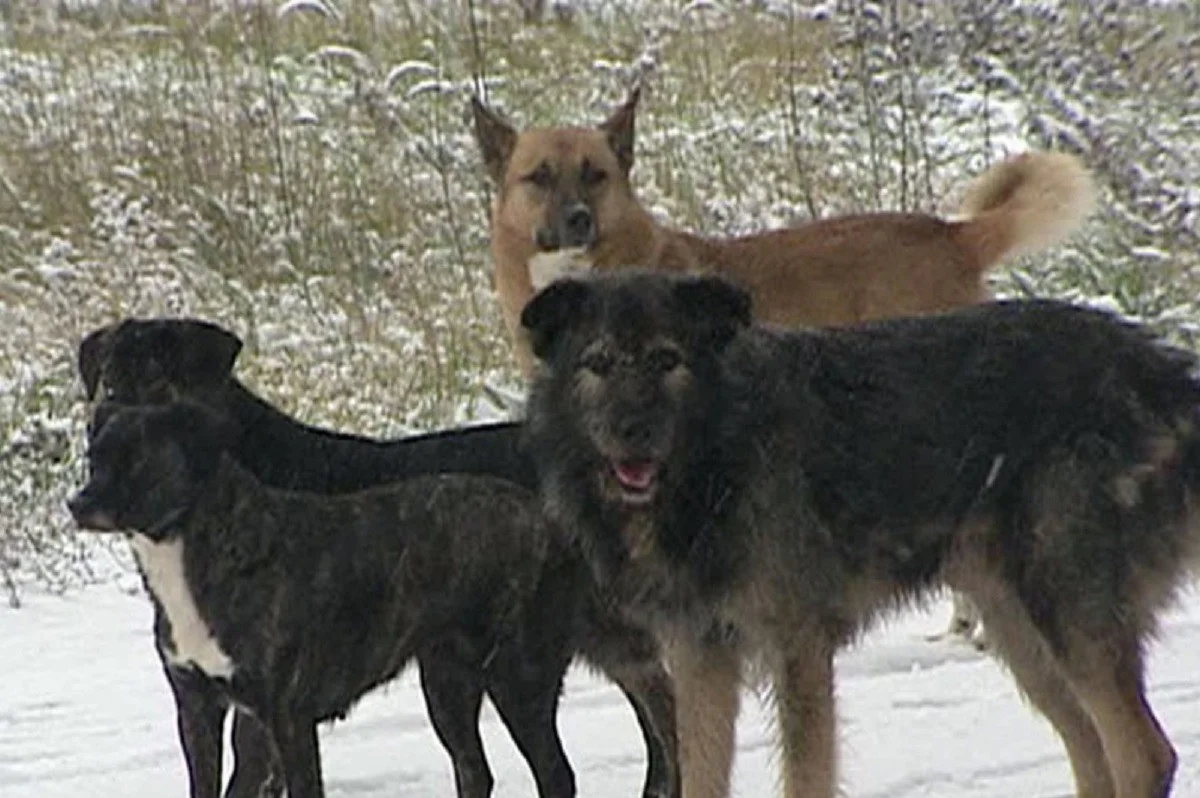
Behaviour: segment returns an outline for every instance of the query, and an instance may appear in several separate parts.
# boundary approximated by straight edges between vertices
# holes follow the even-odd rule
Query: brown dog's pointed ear
[[[623,171],[628,174],[633,166],[634,158],[635,126],[636,110],[641,91],[640,86],[634,86],[625,102],[608,117],[599,127],[604,134]]]
[[[177,354],[181,362],[173,367],[169,364],[163,364],[164,369],[173,369],[177,374],[186,375],[194,384],[220,384],[231,375],[234,363],[243,346],[241,339],[233,333],[214,323],[195,321],[180,331]]]
[[[525,306],[521,315],[521,324],[528,331],[533,352],[541,360],[547,362],[551,359],[565,331],[574,319],[578,319],[586,302],[592,294],[592,287],[583,281],[570,279],[560,279],[551,283],[531,299]]]
[[[94,330],[83,338],[78,346],[77,363],[79,374],[84,384],[87,401],[94,399],[99,386],[102,368],[111,350],[112,337],[119,324],[115,323]]]
[[[489,176],[497,187],[502,186],[509,161],[518,135],[514,127],[498,114],[487,107],[476,95],[472,95],[470,102],[476,140]]]
[[[676,302],[695,322],[707,343],[719,351],[725,347],[738,332],[750,325],[752,318],[752,301],[748,292],[724,278],[713,276],[683,278],[675,285],[674,292]]]

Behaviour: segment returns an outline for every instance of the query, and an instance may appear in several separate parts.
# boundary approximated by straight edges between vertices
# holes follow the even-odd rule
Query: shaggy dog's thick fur
[[[957,221],[919,213],[873,213],[835,217],[733,238],[708,237],[670,228],[655,220],[636,198],[630,176],[634,161],[638,91],[598,127],[536,127],[520,131],[476,99],[472,103],[476,139],[497,193],[490,218],[490,244],[500,305],[521,369],[528,376],[534,363],[518,316],[534,292],[565,272],[590,269],[607,270],[635,266],[726,275],[752,293],[756,319],[791,326],[844,325],[877,318],[927,313],[978,302],[986,298],[985,273],[1005,258],[1048,247],[1074,230],[1091,208],[1094,192],[1089,175],[1074,156],[1050,152],[1028,153],[1004,160],[983,173],[967,188]]]
[[[111,400],[135,404],[187,399],[217,411],[227,424],[229,454],[268,487],[338,494],[423,475],[455,472],[496,477],[533,491],[537,484],[533,463],[519,445],[520,427],[512,423],[491,424],[384,441],[321,429],[300,423],[251,392],[231,372],[242,341],[216,324],[192,319],[130,319],[98,329],[84,338],[79,349],[78,366],[89,397],[101,392]],[[584,571],[580,580],[556,582],[561,593],[548,599],[555,610],[535,619],[546,628],[525,633],[543,636],[542,644],[523,661],[495,659],[484,678],[449,659],[439,662],[434,651],[425,654],[434,676],[422,682],[435,727],[454,764],[460,795],[485,795],[492,780],[476,723],[482,694],[494,689],[531,696],[556,694],[571,656],[578,655],[618,684],[632,704],[647,745],[646,796],[679,796],[672,689],[653,638],[615,613],[591,591]],[[214,798],[221,789],[220,733],[228,698],[207,679],[163,656],[163,667],[173,691],[193,798]],[[230,798],[277,794],[283,787],[267,737],[259,724],[238,712],[233,727],[234,770],[226,794]],[[561,750],[553,716],[504,717],[541,785],[562,784],[570,766],[549,754]],[[553,567],[570,569],[570,562],[552,562]]]
[[[997,651],[1028,698],[1051,721],[1065,743],[1079,795],[1088,798],[1165,798],[1175,770],[1175,752],[1145,700],[1144,647],[1197,557],[1200,541],[1195,510],[1200,486],[1200,388],[1192,355],[1157,342],[1143,329],[1102,312],[1046,301],[997,303],[941,315],[834,330],[791,332],[751,326],[749,296],[721,279],[629,272],[622,276],[555,282],[532,301],[522,318],[545,368],[531,395],[527,426],[550,514],[578,535],[598,580],[664,640],[676,683],[685,797],[720,798],[727,794],[740,667],[751,657],[771,675],[782,740],[783,792],[789,798],[833,798],[837,785],[833,655],[883,613],[946,584],[977,602]]]

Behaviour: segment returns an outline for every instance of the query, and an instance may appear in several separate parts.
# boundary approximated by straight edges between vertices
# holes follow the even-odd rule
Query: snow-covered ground
[[[0,609],[0,793],[5,798],[78,798],[82,796],[184,796],[186,784],[169,693],[152,650],[149,602],[125,579],[58,597],[32,593],[21,610]],[[841,657],[838,676],[845,793],[860,798],[1056,798],[1072,794],[1065,756],[1048,726],[1023,707],[1006,676],[988,659],[956,644],[925,642],[924,634],[940,628],[949,610],[940,602],[925,613],[902,616]],[[328,794],[350,798],[454,795],[448,760],[428,725],[414,674],[410,673],[366,699],[345,722],[325,728],[322,739]],[[643,772],[643,750],[631,712],[613,688],[580,668],[570,673],[559,724],[577,774],[580,796],[637,796]],[[1168,619],[1161,642],[1155,645],[1150,676],[1152,701],[1182,757],[1175,796],[1200,796],[1200,597],[1192,596]],[[740,728],[734,794],[749,797],[775,794],[777,760],[768,708],[748,694]],[[533,795],[533,780],[489,707],[484,714],[485,743],[496,775],[498,798]]]

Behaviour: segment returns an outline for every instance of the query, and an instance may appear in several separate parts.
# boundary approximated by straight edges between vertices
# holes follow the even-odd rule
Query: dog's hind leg
[[[477,675],[465,673],[463,669],[441,657],[423,655],[419,661],[420,680],[428,711],[435,733],[452,760],[458,798],[487,798],[492,791],[494,780],[485,756],[478,726],[483,693],[483,684]]]
[[[729,791],[736,736],[736,722],[739,709],[740,664],[737,650],[733,646],[688,640],[673,640],[667,650],[667,659],[675,686],[683,798],[727,798]]]
[[[1001,595],[998,591],[976,602],[995,651],[1007,666],[1025,697],[1053,726],[1064,742],[1073,772],[1077,798],[1114,798],[1115,792],[1104,750],[1097,729],[1058,668],[1039,633],[1020,602],[1013,596]]]
[[[293,717],[284,708],[275,712],[270,727],[274,740],[276,753],[282,769],[288,798],[324,798],[323,780],[321,770],[317,727],[311,718]]]
[[[546,657],[531,662],[527,653],[517,650],[500,652],[489,667],[488,693],[503,722],[534,774],[540,798],[572,798],[575,794],[575,778],[562,746],[556,724],[557,712],[563,679],[569,662],[569,657]]]
[[[1077,695],[1092,717],[1098,731],[1114,780],[1116,798],[1167,798],[1170,794],[1177,762],[1176,754],[1149,706],[1145,696],[1144,667],[1140,641],[1134,636],[1104,640],[1076,634],[1060,662]]]
[[[783,798],[834,798],[837,790],[837,755],[833,660],[835,647],[823,640],[810,640],[807,650],[796,646],[774,669],[773,680],[774,695],[779,717],[779,728],[783,752]]]
[[[163,666],[175,700],[177,715],[177,728],[189,775],[191,798],[218,798],[221,786],[222,730],[228,703],[218,688],[204,676],[196,671],[172,667],[164,661]]]
[[[280,798],[283,790],[283,776],[279,771],[268,731],[257,719],[243,712],[235,711],[233,716],[231,742],[234,761],[233,773],[225,793],[225,798]]]

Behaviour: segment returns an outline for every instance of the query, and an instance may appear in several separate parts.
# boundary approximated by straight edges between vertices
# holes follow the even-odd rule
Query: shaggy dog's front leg
[[[834,697],[833,646],[817,641],[805,641],[813,644],[788,652],[774,668],[774,690],[779,716],[779,728],[783,753],[783,798],[834,798],[837,784],[836,724]]]
[[[740,667],[737,650],[730,645],[687,640],[673,642],[667,649],[667,658],[676,689],[677,723],[684,798],[726,798],[729,794],[739,702]]]

